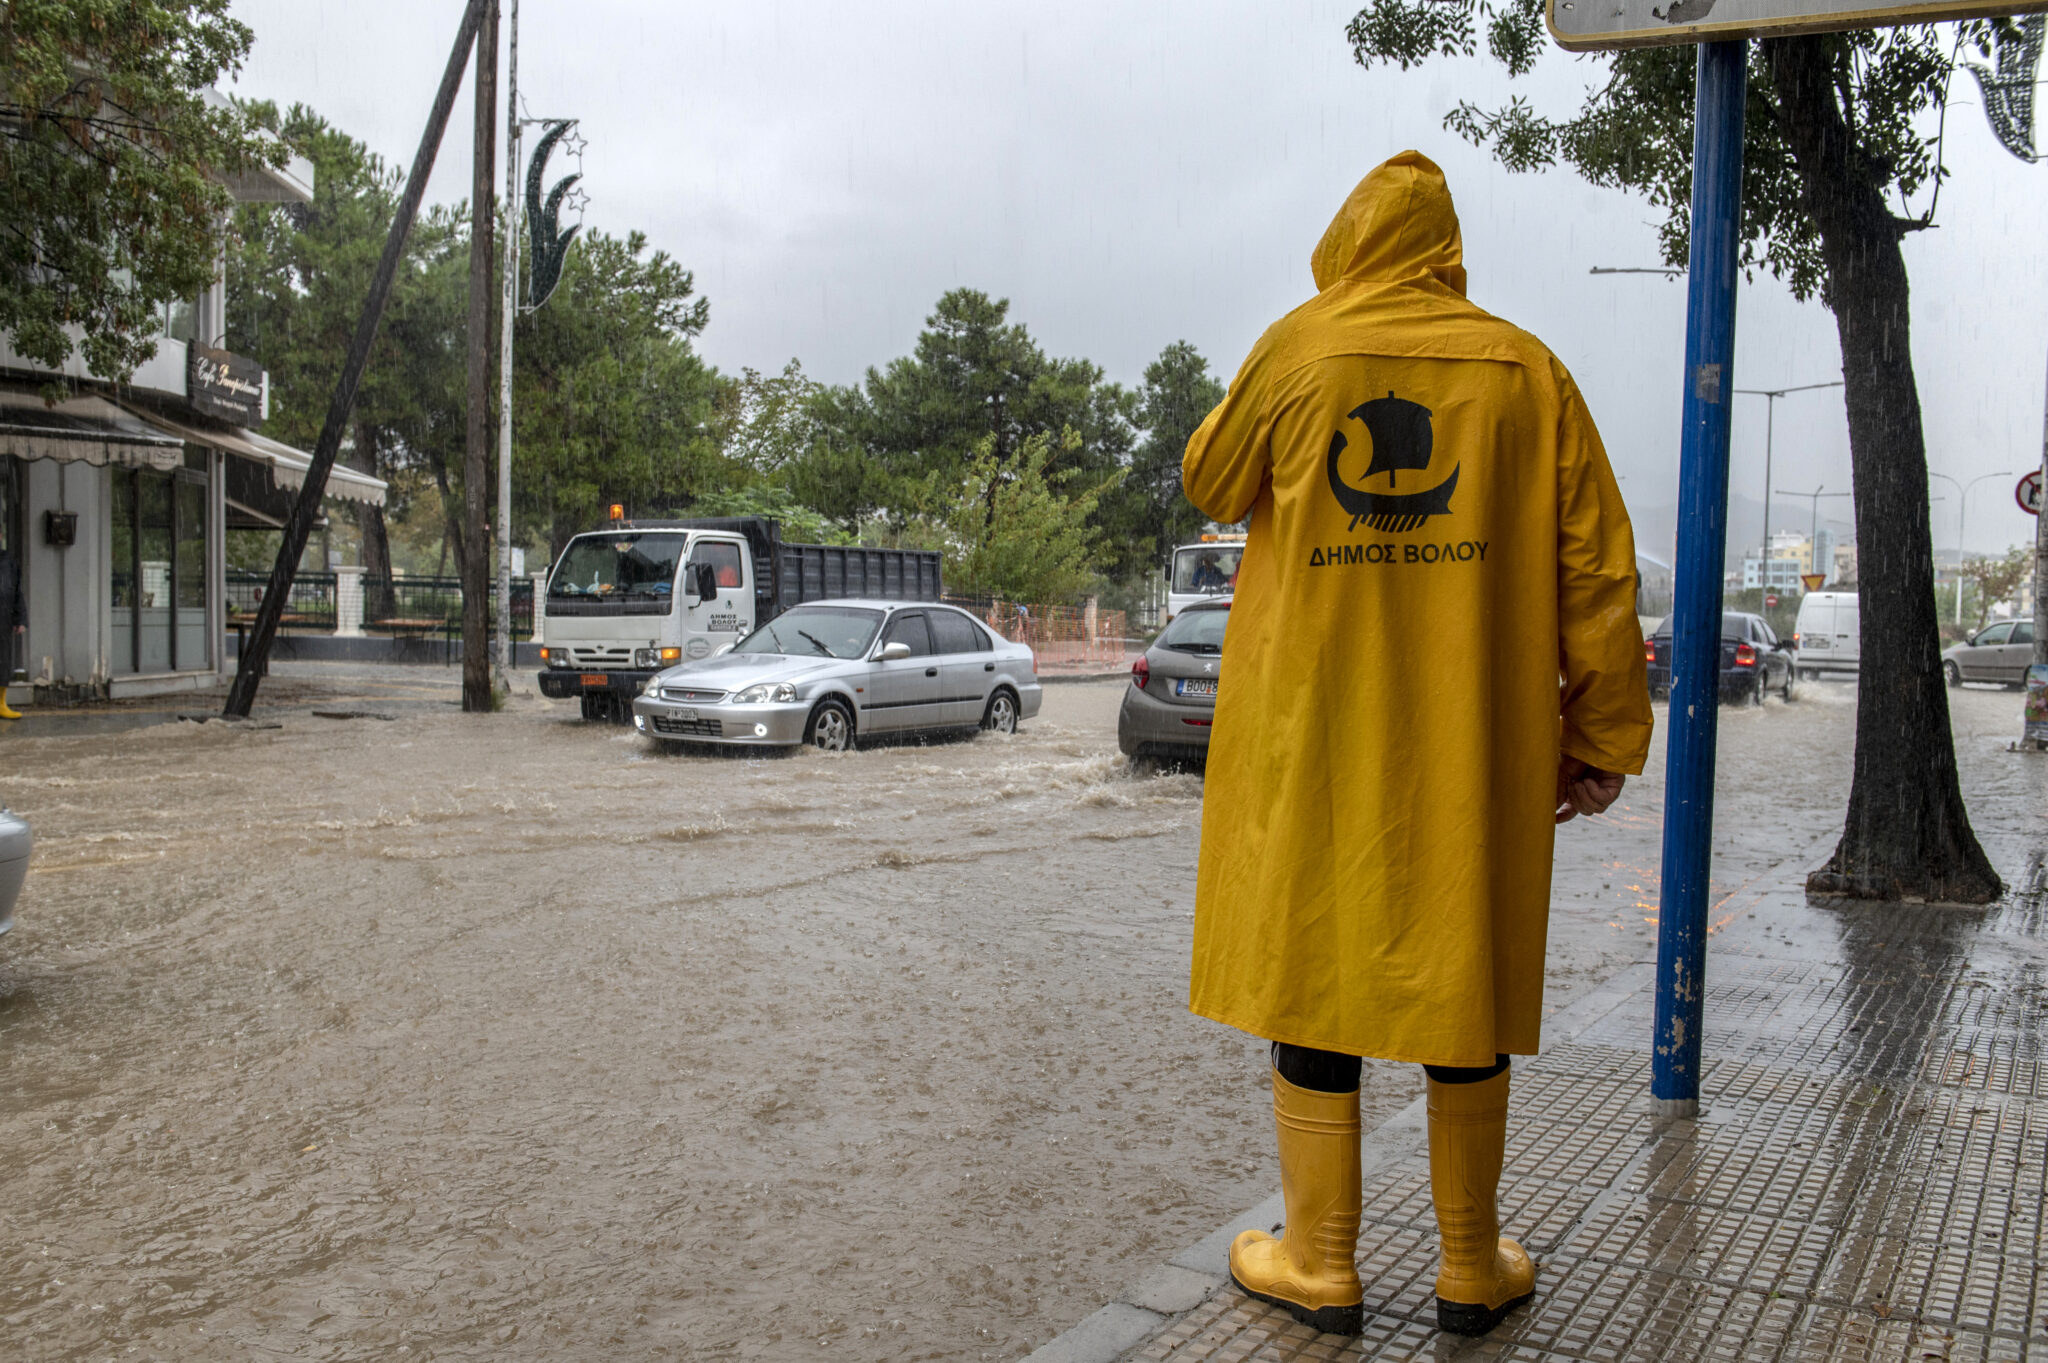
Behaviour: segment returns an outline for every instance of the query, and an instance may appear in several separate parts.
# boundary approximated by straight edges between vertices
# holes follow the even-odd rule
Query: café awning
[[[296,490],[302,486],[312,462],[311,455],[246,428],[202,426],[172,418],[152,409],[130,408],[137,417],[185,441],[205,445],[268,467],[274,483],[280,488]],[[338,463],[331,469],[322,496],[378,506],[384,505],[387,485],[384,481]]]
[[[181,465],[183,458],[183,440],[144,421],[101,396],[77,396],[51,407],[36,390],[0,390],[0,454],[23,459],[40,459],[168,470]]]

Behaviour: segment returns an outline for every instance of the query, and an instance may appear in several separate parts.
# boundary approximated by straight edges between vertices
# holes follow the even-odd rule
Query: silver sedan
[[[26,821],[4,808],[0,808],[0,934],[5,934],[13,926],[13,912],[16,900],[25,878],[32,847],[32,833]]]
[[[644,735],[667,740],[769,747],[809,746],[842,752],[870,736],[958,729],[1014,732],[1019,721],[1038,714],[1042,696],[1031,648],[1001,639],[966,612],[940,604],[835,599],[794,606],[718,656],[681,664],[657,675],[633,704],[634,725]]]

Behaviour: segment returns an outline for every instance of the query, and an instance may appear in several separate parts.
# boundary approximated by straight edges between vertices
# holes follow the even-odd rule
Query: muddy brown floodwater
[[[39,843],[16,929],[0,946],[0,1355],[41,1359],[945,1359],[1018,1357],[1276,1185],[1260,1044],[1184,1011],[1201,783],[1197,775],[1132,773],[1114,750],[1118,682],[1048,687],[1045,714],[1014,738],[765,759],[674,754],[530,696],[492,717],[457,714],[452,670],[300,667],[265,684],[271,729],[171,723],[115,731],[31,718],[0,743],[0,798],[32,819]],[[1811,687],[1801,702],[1724,715],[1720,908],[1727,915],[1771,868],[1824,853],[1839,820],[1853,714],[1848,687]],[[1656,768],[1612,816],[1562,830],[1553,932],[1552,1005],[1647,952],[1654,938]],[[2014,696],[1973,690],[1958,698],[1959,740],[1989,751],[2017,726]],[[1412,1098],[1419,1075],[1375,1063],[1364,1079],[1367,1126]],[[396,716],[327,720],[316,707]]]

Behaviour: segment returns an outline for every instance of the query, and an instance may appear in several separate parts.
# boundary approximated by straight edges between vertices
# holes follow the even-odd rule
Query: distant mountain
[[[1675,562],[1677,507],[1667,504],[1640,506],[1629,506],[1638,551],[1666,562]],[[1761,544],[1763,532],[1763,506],[1762,501],[1734,493],[1729,502],[1725,570],[1739,570],[1744,552]],[[1806,534],[1812,525],[1811,501],[1775,498],[1771,505],[1770,524],[1773,533],[1787,529]],[[1819,525],[1833,529],[1838,543],[1852,543],[1855,532],[1847,498],[1822,498]]]

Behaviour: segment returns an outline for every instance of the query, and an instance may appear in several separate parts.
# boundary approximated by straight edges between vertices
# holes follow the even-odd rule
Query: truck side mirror
[[[878,655],[880,661],[896,661],[911,656],[911,648],[909,644],[901,641],[896,641],[885,644]]]
[[[693,595],[699,599],[707,601],[716,598],[718,591],[715,571],[711,563],[691,563],[689,570],[689,585]]]

